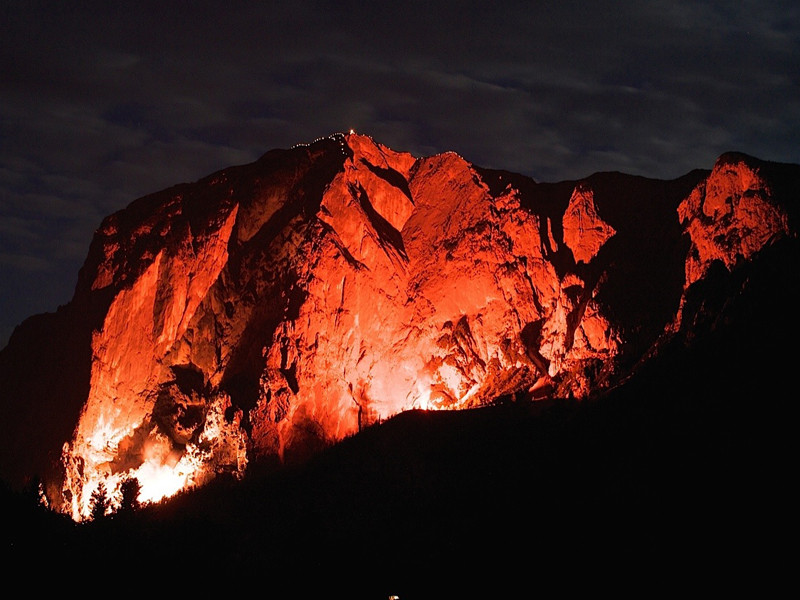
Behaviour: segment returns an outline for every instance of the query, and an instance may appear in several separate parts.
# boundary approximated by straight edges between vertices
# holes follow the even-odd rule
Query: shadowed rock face
[[[509,395],[537,398],[552,395],[585,398],[619,382],[661,337],[680,328],[686,289],[704,278],[715,260],[731,270],[780,238],[794,235],[782,196],[800,181],[793,166],[770,165],[742,155],[724,155],[710,173],[697,171],[670,182],[612,173],[596,174],[580,182],[538,183],[517,174],[480,169],[453,153],[418,158],[386,148],[365,135],[336,135],[309,144],[270,152],[255,163],[234,168],[142,198],[104,220],[93,242],[72,302],[54,315],[37,316],[19,328],[2,354],[4,424],[21,423],[27,435],[11,437],[2,468],[13,481],[34,473],[45,476],[51,501],[78,519],[89,511],[91,493],[102,480],[114,496],[125,477],[135,476],[142,485],[143,499],[157,499],[225,472],[241,476],[252,461],[300,461],[371,423],[412,408],[455,409],[475,407]],[[30,374],[39,368],[47,377],[35,381]]]

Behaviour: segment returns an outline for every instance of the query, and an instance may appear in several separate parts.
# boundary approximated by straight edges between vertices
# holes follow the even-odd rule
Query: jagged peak
[[[346,134],[343,139],[353,154],[351,158],[352,163],[363,162],[379,169],[390,169],[398,172],[407,178],[410,170],[418,158],[407,152],[396,151],[376,141],[369,135],[355,133],[352,129],[350,133]]]

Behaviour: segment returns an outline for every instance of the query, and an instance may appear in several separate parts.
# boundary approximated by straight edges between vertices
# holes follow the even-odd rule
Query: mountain
[[[566,464],[581,451],[634,467],[643,448],[672,436],[645,426],[661,415],[673,435],[684,427],[695,451],[694,428],[712,424],[722,407],[712,391],[781,395],[788,370],[778,334],[793,331],[796,287],[798,166],[773,163],[735,152],[722,155],[711,168],[666,181],[615,173],[598,173],[579,181],[540,183],[518,174],[481,168],[452,153],[420,158],[389,149],[367,136],[349,133],[269,152],[257,161],[146,196],[105,219],[95,235],[71,301],[54,313],[31,317],[17,328],[0,356],[1,475],[15,488],[41,478],[48,505],[79,520],[89,517],[93,495],[101,481],[115,503],[126,477],[139,480],[143,501],[155,501],[188,489],[309,463],[387,430],[393,443],[375,456],[398,454],[412,474],[419,451],[413,446],[430,419],[448,441],[460,427],[471,443],[420,441],[478,466],[476,476],[493,468],[473,451],[471,436],[499,418],[494,435],[509,445],[492,459],[527,461],[509,482],[535,480],[563,463],[530,458],[557,452]],[[431,477],[470,477],[449,462],[430,473],[397,476],[426,499],[435,494]],[[619,465],[581,464],[575,476],[602,486],[602,474],[622,478]],[[551,406],[570,415],[566,430],[539,415]],[[608,431],[619,431],[618,447],[608,451]],[[753,399],[752,412],[766,410]],[[458,513],[476,508],[470,500]]]

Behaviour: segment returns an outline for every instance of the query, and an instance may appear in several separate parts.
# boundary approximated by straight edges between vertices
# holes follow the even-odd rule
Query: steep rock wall
[[[721,264],[729,273],[738,265],[750,260],[762,249],[785,237],[797,235],[790,225],[790,219],[787,208],[796,202],[796,198],[779,199],[773,191],[772,186],[763,173],[770,171],[770,165],[752,157],[736,153],[728,153],[718,158],[708,178],[698,184],[678,208],[679,219],[692,242],[685,263],[685,277],[684,290],[687,291],[706,276],[714,264]],[[686,297],[684,293],[672,330],[679,330],[683,325]]]
[[[366,136],[338,134],[290,149],[271,151],[254,164],[227,169],[201,180],[145,197],[104,221],[95,238],[70,308],[92,306],[92,319],[80,325],[86,349],[88,390],[72,434],[64,441],[61,477],[50,482],[51,500],[78,520],[88,515],[92,494],[102,482],[116,502],[124,479],[138,478],[145,500],[155,500],[227,472],[241,477],[252,461],[299,461],[375,422],[412,408],[459,409],[479,406],[501,397],[589,396],[618,381],[680,314],[680,293],[703,278],[714,260],[731,268],[791,231],[787,216],[755,164],[737,155],[722,156],[713,170],[666,182],[602,173],[579,182],[540,184],[516,174],[479,169],[454,153],[419,158],[389,149]]]

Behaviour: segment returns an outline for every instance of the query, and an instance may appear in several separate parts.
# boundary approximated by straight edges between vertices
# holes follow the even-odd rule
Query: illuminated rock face
[[[690,285],[704,276],[712,262],[721,261],[730,271],[740,260],[748,260],[763,247],[779,238],[790,234],[788,215],[774,197],[769,184],[745,158],[736,154],[725,154],[717,161],[709,177],[698,185],[678,208],[679,219],[691,237],[692,247],[686,261],[686,286]]]
[[[141,199],[104,221],[95,237],[73,301],[74,306],[93,306],[85,402],[62,456],[63,509],[79,519],[89,513],[91,494],[101,480],[115,499],[126,476],[140,480],[143,500],[156,500],[225,472],[241,476],[250,462],[263,459],[300,460],[374,422],[412,408],[457,409],[478,406],[506,396],[537,398],[551,393],[584,398],[624,376],[623,349],[649,347],[677,314],[680,291],[703,275],[710,260],[721,259],[729,267],[789,231],[787,219],[770,197],[769,184],[742,160],[721,160],[708,178],[697,174],[675,183],[596,177],[572,184],[538,184],[522,176],[480,169],[453,153],[419,158],[390,150],[364,135],[335,135],[308,145],[270,152],[254,164],[224,170],[194,184],[178,186]],[[686,281],[670,284],[655,256],[663,257],[670,243]],[[643,213],[670,221],[657,235],[642,234]],[[678,218],[692,240],[688,257],[679,253],[683,237]],[[653,321],[648,329],[641,321],[645,310]],[[663,196],[657,203],[650,197],[655,189]],[[640,310],[624,306],[631,297]],[[659,269],[651,282],[650,263]]]
[[[564,241],[572,252],[576,262],[590,262],[607,240],[615,234],[615,230],[598,216],[594,200],[594,195],[592,190],[582,184],[575,188],[563,218]]]

